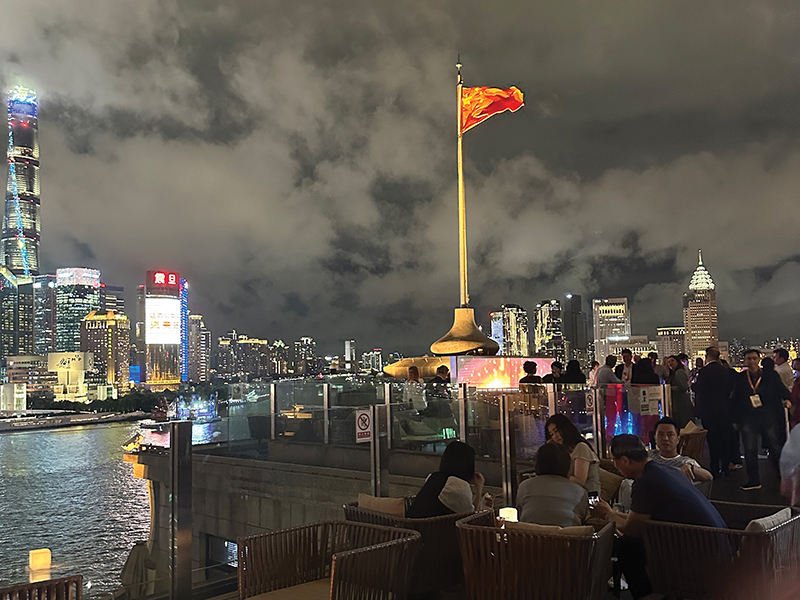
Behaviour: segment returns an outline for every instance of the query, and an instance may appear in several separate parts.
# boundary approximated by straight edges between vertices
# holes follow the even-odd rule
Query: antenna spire
[[[700,249],[699,248],[698,253],[699,266],[701,266],[703,265],[702,254],[702,250]]]

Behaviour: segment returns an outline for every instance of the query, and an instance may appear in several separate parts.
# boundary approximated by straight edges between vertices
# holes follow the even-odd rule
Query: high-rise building
[[[38,113],[38,99],[34,90],[18,86],[8,92],[7,102],[8,114],[8,175],[2,236],[0,243],[0,263],[16,275],[34,276],[39,274],[40,206]]]
[[[588,351],[587,328],[587,317],[582,308],[582,299],[581,295],[566,294],[562,306],[562,312],[563,332],[566,344],[566,352],[568,360],[574,359],[579,361],[583,365],[588,365],[589,358]]]
[[[698,251],[698,265],[691,279],[688,292],[683,294],[683,310],[685,333],[685,344],[686,352],[692,361],[699,357],[704,359],[706,347],[717,346],[719,341],[718,334],[717,303],[716,298],[715,285],[709,273],[703,265],[701,251]]]
[[[18,354],[34,354],[34,326],[35,322],[34,311],[34,296],[33,281],[31,277],[21,275],[17,277],[18,303],[17,340],[17,350]]]
[[[55,288],[56,276],[52,274],[46,274],[33,277],[34,325],[34,355],[45,356],[49,353],[56,351],[56,292]]]
[[[205,326],[201,315],[194,314],[189,315],[188,358],[188,380],[194,382],[204,382],[209,380],[211,361],[211,333]]]
[[[27,393],[33,393],[40,392],[52,389],[53,385],[57,382],[57,377],[55,373],[51,373],[48,369],[48,361],[46,357],[35,355],[6,356],[7,368],[6,366],[6,373],[9,383],[25,383],[27,387]]]
[[[237,331],[233,330],[217,339],[217,351],[215,359],[217,373],[223,376],[229,377],[236,374],[238,370],[236,346],[238,337]]]
[[[350,372],[357,370],[356,340],[345,340],[344,345],[343,367],[345,371]]]
[[[84,317],[93,311],[100,311],[100,271],[94,269],[80,268],[63,268],[57,270],[55,286],[56,300],[56,352],[79,352],[81,323]]]
[[[82,319],[80,352],[90,352],[93,356],[94,369],[97,373],[100,380],[107,385],[120,389],[127,389],[129,385],[130,331],[130,321],[126,315],[110,311],[105,313],[93,311]]]
[[[276,375],[285,375],[289,373],[290,360],[290,356],[289,348],[284,341],[279,339],[274,341],[270,347],[271,374]]]
[[[249,338],[248,336],[240,335],[237,344],[237,360],[239,364],[241,372],[251,380],[268,377],[270,373],[270,349],[268,341],[264,339]]]
[[[189,318],[188,295],[189,285],[186,279],[180,277],[180,333],[181,337],[180,352],[180,368],[181,382],[185,383],[189,381],[188,373],[189,371]]]
[[[527,311],[521,306],[514,304],[503,304],[500,311],[490,313],[491,333],[490,338],[495,340],[501,347],[499,354],[506,356],[527,356],[529,352],[528,337],[528,318]]]
[[[534,342],[536,355],[555,358],[563,363],[566,359],[566,348],[564,343],[562,313],[560,302],[556,299],[542,301],[536,307],[536,320]]]
[[[160,271],[147,271],[144,289],[144,334],[146,351],[145,368],[145,384],[152,389],[173,389],[178,387],[181,382],[180,360],[181,344],[181,287],[179,273]]]
[[[656,347],[660,358],[665,358],[672,355],[676,356],[681,353],[685,352],[685,327],[659,327],[657,330]]]
[[[109,285],[102,283],[100,285],[100,295],[101,307],[100,312],[105,313],[112,311],[116,313],[125,313],[124,287]]]
[[[10,356],[18,355],[18,338],[19,298],[17,280],[15,275],[5,267],[0,267],[0,359]]]
[[[316,341],[311,337],[305,336],[294,342],[293,349],[293,373],[296,375],[311,375],[319,372],[316,350]]]
[[[622,349],[627,349],[631,351],[634,356],[647,356],[650,352],[657,351],[656,343],[649,341],[648,336],[633,335],[624,340],[619,340],[610,342],[609,347],[609,354],[616,355],[620,361]]]
[[[380,374],[383,370],[383,356],[381,348],[376,348],[369,352],[362,353],[361,362],[361,370],[365,372],[374,371]]]
[[[603,298],[599,299],[593,299],[592,303],[595,359],[602,364],[604,360],[611,352],[610,345],[629,340],[631,333],[630,315],[627,298]]]

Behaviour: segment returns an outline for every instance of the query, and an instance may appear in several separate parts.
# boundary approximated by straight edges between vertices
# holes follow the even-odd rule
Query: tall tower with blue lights
[[[40,209],[38,107],[36,91],[18,85],[9,91],[7,97],[8,119],[8,174],[2,235],[0,242],[0,263],[16,275],[31,277],[39,274]]]
[[[181,382],[186,383],[189,379],[189,332],[188,283],[185,278],[180,278],[180,351],[179,355],[180,359],[180,368]]]

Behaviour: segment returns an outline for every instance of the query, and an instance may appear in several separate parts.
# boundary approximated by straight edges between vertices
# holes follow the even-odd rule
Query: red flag
[[[461,133],[465,132],[493,115],[507,110],[514,112],[523,106],[523,94],[521,90],[513,86],[507,89],[484,87],[462,88],[461,125]]]

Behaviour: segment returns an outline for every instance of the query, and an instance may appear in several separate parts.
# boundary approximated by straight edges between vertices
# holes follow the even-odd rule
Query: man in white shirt
[[[685,474],[690,481],[709,481],[713,479],[712,473],[705,469],[693,458],[681,455],[677,451],[680,436],[677,423],[669,417],[665,417],[657,422],[655,432],[656,450],[649,450],[649,459],[664,465],[678,469]]]
[[[775,370],[779,375],[785,387],[791,391],[794,383],[793,376],[793,371],[789,362],[789,352],[784,348],[775,348],[773,351],[773,360],[775,364]]]

